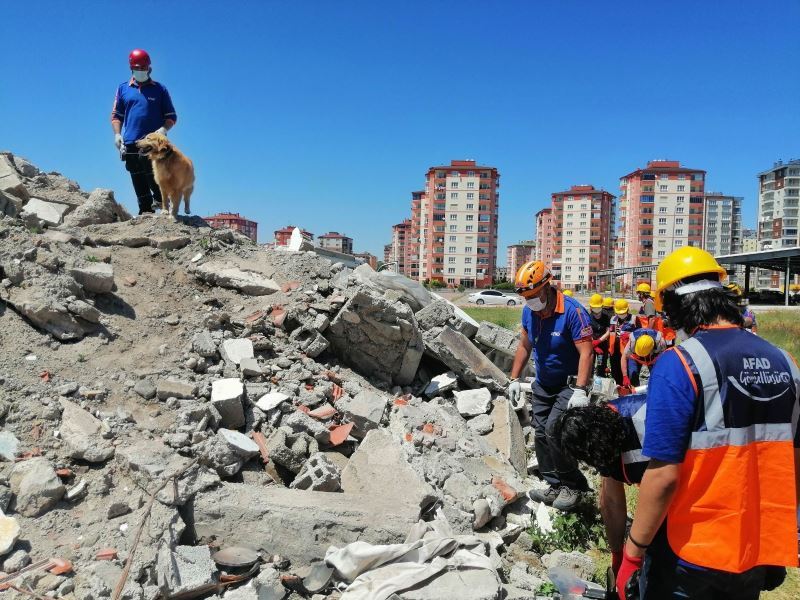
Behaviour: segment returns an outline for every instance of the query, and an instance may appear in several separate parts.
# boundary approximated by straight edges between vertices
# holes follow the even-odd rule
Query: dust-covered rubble
[[[313,592],[303,587],[304,570],[323,561],[329,548],[359,541],[380,545],[402,542],[416,526],[437,519],[458,535],[482,535],[478,543],[492,560],[492,573],[446,571],[401,593],[402,598],[452,598],[453,584],[473,597],[500,598],[545,577],[543,568],[512,571],[509,549],[537,508],[527,505],[526,445],[533,434],[503,396],[508,380],[503,372],[514,338],[475,320],[416,282],[362,265],[352,269],[313,252],[266,249],[231,231],[212,229],[198,217],[130,216],[107,189],[87,193],[58,173],[44,173],[21,157],[0,152],[0,345],[0,560],[8,573],[45,559],[68,561],[68,566],[34,568],[12,581],[40,595],[71,599],[107,598],[126,577],[122,598],[212,597],[217,598],[347,598],[347,583],[334,575]],[[256,554],[253,562],[237,565],[214,560],[218,549]],[[585,574],[588,564],[557,557],[551,560]]]

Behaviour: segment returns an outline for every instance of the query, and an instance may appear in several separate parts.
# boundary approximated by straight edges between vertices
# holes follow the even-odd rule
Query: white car
[[[468,296],[468,302],[480,305],[499,305],[514,306],[523,304],[521,298],[504,294],[497,290],[488,289],[473,293]]]

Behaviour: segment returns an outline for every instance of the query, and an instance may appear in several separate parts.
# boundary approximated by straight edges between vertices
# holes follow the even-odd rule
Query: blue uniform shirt
[[[552,387],[565,385],[569,376],[578,374],[579,354],[574,342],[592,340],[592,329],[588,314],[578,301],[557,291],[557,299],[554,314],[542,320],[525,305],[522,314],[522,327],[526,332],[532,347],[537,381],[541,386]]]
[[[177,121],[177,115],[169,94],[165,86],[152,80],[141,85],[132,79],[118,86],[112,111],[112,120],[120,120],[123,124],[123,139],[125,144],[131,144],[162,127],[167,119]]]

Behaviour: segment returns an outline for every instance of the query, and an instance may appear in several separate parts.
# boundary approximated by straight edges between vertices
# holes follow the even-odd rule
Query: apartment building
[[[427,173],[425,190],[416,198],[412,195],[412,215],[418,224],[419,254],[419,280],[436,279],[449,286],[484,287],[491,285],[496,267],[500,178],[497,168],[479,165],[473,160],[452,160],[449,165],[430,167]]]
[[[257,243],[257,233],[258,223],[243,217],[238,213],[219,213],[215,215],[203,218],[212,228],[225,228],[234,230],[246,236]]]
[[[274,246],[288,246],[292,233],[296,226],[292,225],[288,225],[280,229],[274,231]],[[313,243],[314,238],[314,234],[301,228],[300,230],[303,237],[307,240]]]
[[[332,231],[318,237],[318,244],[320,248],[331,250],[347,254],[353,254],[353,239],[336,231]]]
[[[373,269],[377,269],[377,257],[368,252],[353,253],[354,258],[362,260],[365,263],[370,265]]]
[[[536,242],[533,240],[521,241],[516,244],[507,246],[507,268],[512,277],[515,276],[520,267],[527,262],[531,260],[536,260]]]
[[[742,231],[742,252],[746,253],[758,251],[758,246],[757,229],[752,229],[744,228]]]
[[[558,274],[560,278],[560,258],[555,265],[553,260],[556,259],[555,239],[555,216],[552,208],[548,207],[537,212],[535,216],[536,222],[536,246],[534,252],[535,259],[545,263],[554,272],[558,266]]]
[[[389,263],[394,263],[388,269],[408,276],[409,265],[407,261],[407,258],[412,248],[411,239],[411,219],[406,219],[400,223],[393,225],[392,230],[392,240],[391,244],[392,248],[390,256]]]
[[[775,162],[772,168],[758,174],[759,184],[757,233],[759,250],[775,250],[800,245],[800,238],[798,234],[798,212],[800,208],[800,159]],[[758,287],[777,289],[783,285],[781,273],[759,270]]]
[[[619,224],[615,255],[615,267],[626,267],[656,264],[675,249],[686,245],[703,247],[703,222],[705,199],[705,170],[682,167],[679,161],[663,160],[651,160],[644,166],[620,178],[619,215]],[[633,279],[627,275],[625,285],[631,285]]]
[[[743,197],[731,196],[716,192],[705,192],[705,198],[703,220],[704,225],[703,229],[704,235],[703,248],[715,256],[738,253],[742,252],[743,231],[741,210]]]

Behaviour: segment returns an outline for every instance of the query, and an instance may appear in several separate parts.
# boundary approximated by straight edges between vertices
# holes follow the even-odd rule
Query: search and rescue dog
[[[151,133],[135,143],[140,153],[152,161],[154,177],[161,191],[162,199],[162,213],[166,214],[171,202],[171,216],[173,220],[177,217],[181,198],[184,202],[184,210],[186,214],[190,214],[190,197],[193,191],[195,179],[194,170],[192,161],[176,148],[162,133]]]

